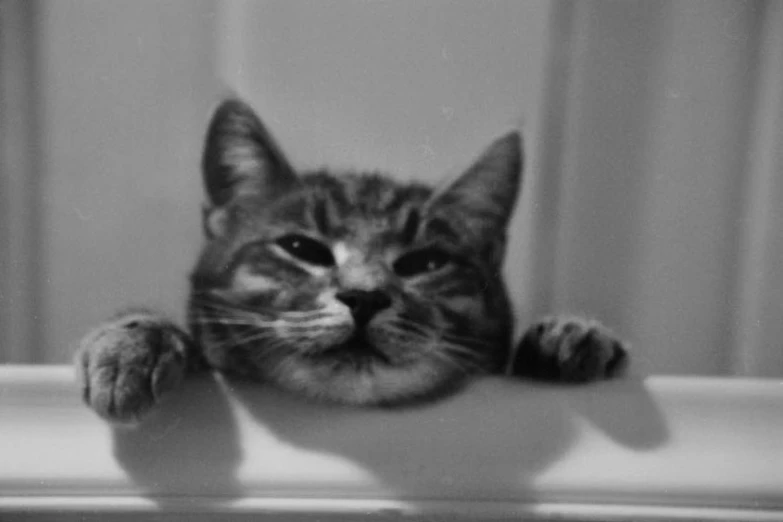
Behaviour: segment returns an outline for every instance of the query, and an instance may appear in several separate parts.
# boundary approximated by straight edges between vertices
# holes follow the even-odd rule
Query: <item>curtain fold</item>
[[[758,79],[752,126],[750,130],[746,161],[747,182],[743,201],[745,210],[740,247],[739,284],[737,307],[735,340],[731,371],[737,375],[783,376],[783,2],[771,1],[763,6],[759,28]]]
[[[780,2],[702,1],[674,2],[614,1],[562,2],[553,12],[553,32],[569,18],[570,60],[561,60],[569,70],[557,74],[567,78],[565,100],[545,106],[546,118],[561,133],[558,161],[536,175],[554,180],[537,186],[558,192],[556,196],[539,194],[543,200],[556,201],[557,207],[538,214],[537,234],[555,234],[535,241],[544,247],[539,256],[548,260],[550,294],[538,293],[533,309],[582,312],[602,319],[631,340],[641,372],[707,374],[783,375],[783,356],[780,346],[783,276],[778,259],[783,259],[783,224],[780,150],[783,146],[780,99],[783,86],[781,67],[783,22]]]
[[[514,219],[506,271],[512,296],[522,319],[565,311],[598,317],[631,342],[640,373],[783,376],[783,73],[783,2],[727,0],[645,1],[566,0],[492,3],[491,8],[473,2],[314,4],[302,3],[196,2],[183,1],[133,7],[127,3],[2,2],[2,34],[2,83],[0,204],[0,357],[4,361],[65,362],[82,331],[117,308],[137,303],[180,311],[185,278],[198,244],[198,154],[204,123],[223,82],[249,95],[297,156],[320,163],[338,156],[359,166],[372,164],[411,175],[442,175],[444,167],[457,165],[501,127],[527,114],[528,167],[520,212]]]

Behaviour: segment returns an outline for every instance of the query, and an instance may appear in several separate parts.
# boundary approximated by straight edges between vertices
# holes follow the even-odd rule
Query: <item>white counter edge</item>
[[[168,400],[140,429],[115,431],[80,403],[70,367],[0,366],[0,512],[174,512],[284,514],[329,514],[364,519],[372,513],[412,518],[442,515],[472,520],[512,518],[602,520],[783,520],[783,383],[771,380],[659,377],[574,388],[539,386],[487,379],[438,404],[408,411],[351,410],[306,404],[263,387],[197,378]],[[443,462],[443,455],[453,456],[453,462]]]

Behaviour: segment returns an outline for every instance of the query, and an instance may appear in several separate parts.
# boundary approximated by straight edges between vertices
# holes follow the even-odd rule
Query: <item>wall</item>
[[[495,138],[511,128],[523,127],[526,139],[526,166],[522,202],[512,224],[506,274],[508,284],[520,317],[528,317],[531,301],[525,298],[531,281],[525,267],[531,264],[530,229],[537,178],[538,125],[542,114],[551,3],[540,1],[517,1],[475,2],[471,0],[368,2],[361,0],[301,1],[230,2],[224,32],[232,38],[224,43],[222,76],[252,102],[297,167],[339,166],[382,170],[401,179],[419,179],[435,184],[464,168]]]
[[[779,198],[781,117],[783,8],[782,2],[698,1],[680,2],[573,2],[571,12],[569,63],[560,126],[562,138],[553,172],[558,177],[559,213],[555,218],[550,307],[592,313],[617,326],[636,346],[637,363],[642,370],[667,373],[782,375],[783,365],[775,335],[783,309],[778,289],[782,278],[773,259],[783,254],[778,247],[783,230],[775,225]]]
[[[362,0],[289,2],[276,0],[260,2],[231,2],[228,16],[232,38],[223,54],[230,65],[222,70],[227,82],[251,100],[296,165],[309,168],[324,165],[383,170],[401,179],[419,179],[435,184],[466,166],[496,137],[511,128],[523,126],[527,140],[526,175],[521,206],[512,225],[506,274],[509,287],[520,316],[527,316],[528,273],[522,267],[529,266],[532,252],[528,246],[532,196],[536,191],[538,125],[542,110],[550,5],[546,2],[475,2],[467,0],[368,2]]]
[[[330,165],[384,169],[400,177],[435,181],[463,166],[493,138],[511,126],[524,125],[528,154],[522,203],[513,222],[506,274],[520,319],[567,310],[599,317],[632,342],[639,371],[665,373],[783,375],[780,335],[783,229],[780,225],[780,145],[783,128],[783,3],[774,1],[494,1],[221,1],[128,2],[87,0],[21,2],[14,0],[1,5],[33,5],[21,18],[31,31],[4,32],[3,57],[9,54],[8,35],[21,34],[18,68],[3,64],[3,92],[20,69],[30,89],[17,89],[32,117],[26,122],[24,109],[3,113],[3,199],[0,238],[12,247],[0,255],[0,324],[5,360],[65,361],[84,330],[125,305],[148,304],[181,318],[188,270],[200,243],[198,161],[204,125],[219,96],[234,89],[251,101],[299,167]],[[10,137],[28,145],[14,148]]]
[[[470,161],[493,138],[527,117],[531,136],[535,136],[548,9],[544,2],[500,2],[484,6],[470,2],[194,2],[183,0],[162,3],[82,0],[65,2],[38,1],[33,22],[40,125],[34,155],[39,165],[36,193],[40,224],[35,331],[24,359],[66,362],[80,336],[92,325],[128,305],[149,305],[181,318],[188,271],[200,244],[200,207],[202,199],[198,167],[202,135],[211,109],[228,86],[247,95],[299,166],[327,164],[386,169],[398,175],[435,180]],[[520,242],[522,217],[517,217],[514,243]],[[517,246],[511,261],[515,266],[524,255]],[[518,276],[512,283],[516,295],[522,294]]]
[[[186,289],[186,276],[199,245],[201,193],[199,163],[200,144],[209,111],[216,98],[214,34],[215,6],[209,1],[90,1],[40,2],[36,25],[42,110],[39,139],[41,236],[40,311],[39,358],[48,361],[68,361],[74,344],[89,326],[130,305],[149,305],[180,317]]]

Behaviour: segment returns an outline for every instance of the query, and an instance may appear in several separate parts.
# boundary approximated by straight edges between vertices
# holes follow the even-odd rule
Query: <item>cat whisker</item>
[[[283,348],[282,343],[281,343],[267,332],[261,331],[256,331],[243,335],[231,335],[218,344],[217,343],[217,348],[224,349],[234,349],[263,341],[263,347],[266,352]]]
[[[317,310],[304,312],[302,311],[292,311],[266,310],[262,308],[252,308],[239,304],[230,304],[218,301],[194,299],[193,304],[197,309],[206,310],[216,314],[222,314],[233,318],[240,317],[245,317],[252,318],[256,321],[260,319],[269,320],[284,320],[290,322],[305,322],[332,316],[333,314]]]
[[[427,353],[442,361],[452,365],[465,373],[474,373],[483,371],[485,367],[484,362],[484,358],[468,352],[460,350],[454,350],[452,345],[448,345],[440,344],[437,350],[433,350]]]
[[[253,314],[239,310],[225,309],[220,309],[212,307],[200,306],[194,308],[193,313],[203,317],[221,318],[240,319],[238,318],[247,319],[262,319],[265,317],[261,314]]]
[[[262,324],[254,321],[248,322],[240,320],[231,320],[204,318],[196,318],[192,320],[192,324],[207,327],[213,326],[220,327],[226,327],[230,329],[227,335],[234,343],[239,344],[256,337],[261,338],[266,337],[270,340],[299,338],[310,338],[323,335],[326,329],[323,324],[287,324],[281,321],[267,324]]]
[[[250,311],[239,308],[233,308],[229,306],[214,305],[213,303],[195,303],[196,307],[194,313],[201,316],[220,318],[229,318],[233,319],[242,318],[246,318],[256,320],[284,320],[292,322],[300,322],[304,320],[313,320],[328,317],[332,314],[324,312],[310,312],[306,313],[294,312],[270,312],[266,313],[262,310]]]
[[[483,371],[485,367],[485,359],[483,355],[472,349],[440,338],[435,340],[432,334],[423,327],[409,321],[401,321],[405,328],[400,328],[400,333],[395,336],[395,341],[411,346],[427,346],[431,349],[422,352],[422,355],[436,359],[451,366],[464,373],[469,374]],[[472,340],[474,346],[479,346],[478,341]],[[393,325],[399,327],[399,321],[394,321]]]
[[[278,325],[276,321],[262,321],[251,319],[239,319],[227,317],[195,317],[190,320],[191,324],[208,327],[211,326],[257,328],[274,328]]]
[[[450,353],[459,355],[466,358],[479,361],[483,361],[487,358],[485,354],[489,348],[486,342],[475,338],[450,335],[452,334],[441,334],[438,344]]]
[[[238,326],[255,326],[259,323],[249,320],[225,318],[217,318],[199,317],[191,320],[191,322],[204,325],[215,325]]]
[[[421,325],[408,320],[402,319],[393,320],[388,323],[389,325],[402,332],[416,334],[422,337],[429,337],[431,333],[428,329]]]
[[[192,304],[202,310],[208,310],[212,312],[236,315],[262,315],[262,313],[257,311],[258,312],[253,313],[249,310],[236,306],[224,303],[205,301],[194,301]]]
[[[445,332],[440,334],[440,339],[447,342],[452,345],[457,345],[467,349],[478,350],[483,350],[489,348],[485,340],[479,338],[467,336],[461,336]]]

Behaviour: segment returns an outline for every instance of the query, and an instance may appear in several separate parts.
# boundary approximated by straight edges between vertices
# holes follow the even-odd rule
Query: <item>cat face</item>
[[[228,100],[216,111],[208,130],[203,163],[204,182],[210,200],[203,217],[207,242],[191,279],[190,323],[194,336],[212,365],[223,370],[263,379],[306,396],[351,404],[394,404],[443,393],[461,384],[469,374],[498,370],[506,359],[511,333],[510,305],[500,274],[508,219],[513,209],[520,181],[521,143],[516,132],[499,139],[459,178],[437,190],[417,183],[401,183],[378,174],[315,172],[297,174],[251,109],[240,101]]]

